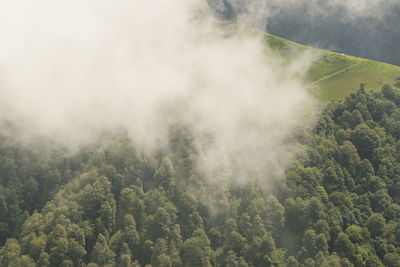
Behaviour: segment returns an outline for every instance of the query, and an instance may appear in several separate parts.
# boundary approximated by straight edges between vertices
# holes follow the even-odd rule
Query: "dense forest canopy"
[[[285,9],[264,14],[263,1],[254,1],[255,5],[240,5],[242,1],[221,1],[228,10],[221,13],[230,23],[216,19],[211,0],[139,1],[124,0],[64,1],[41,0],[40,4],[27,0],[1,0],[0,5],[0,30],[2,37],[0,58],[0,266],[183,266],[400,266],[400,93],[397,70],[386,64],[377,64],[338,54],[319,55],[315,49],[294,51],[277,38],[278,53],[265,43],[267,36],[247,28],[263,25],[264,15],[284,17]],[[320,81],[338,73],[353,73],[352,82],[362,80],[349,67],[368,66],[373,65],[363,77],[378,69],[383,69],[384,80],[393,85],[371,93],[364,83],[345,99],[320,106],[312,95]],[[308,22],[296,24],[307,27],[317,21],[341,21],[356,1],[309,1],[315,4],[333,7],[331,15],[300,16]],[[381,17],[395,24],[398,17],[382,16],[381,0],[363,6],[367,16],[352,17],[355,26]],[[337,86],[329,89],[348,93],[352,86]],[[310,75],[316,83],[310,84],[307,71],[311,65],[316,66]],[[361,41],[349,32],[339,37],[355,37],[349,44]],[[387,0],[392,10],[397,10],[396,0]],[[236,14],[235,3],[247,9]],[[383,85],[382,79],[374,78],[375,84]],[[295,0],[280,0],[293,5]],[[322,27],[325,34],[331,29]]]
[[[123,131],[104,137],[98,142],[81,148],[73,153],[46,140],[37,140],[28,144],[17,143],[11,134],[3,134],[0,139],[0,266],[180,266],[400,266],[400,91],[385,85],[380,92],[366,93],[362,88],[342,101],[328,104],[319,117],[317,125],[311,133],[299,129],[287,142],[296,142],[300,149],[282,178],[278,176],[269,183],[269,190],[262,190],[264,181],[253,181],[239,186],[231,181],[229,176],[217,177],[201,172],[195,167],[198,156],[190,129],[181,124],[171,127],[169,146],[153,155],[144,155]],[[11,123],[4,123],[1,128],[16,131]]]

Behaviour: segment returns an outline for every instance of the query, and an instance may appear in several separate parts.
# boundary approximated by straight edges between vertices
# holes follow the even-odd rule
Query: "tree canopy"
[[[320,115],[317,125],[311,133],[297,132],[293,135],[301,151],[284,173],[285,178],[271,182],[271,189],[267,193],[258,182],[236,186],[226,176],[224,186],[214,187],[214,179],[196,169],[197,152],[189,130],[173,131],[169,148],[158,152],[152,159],[141,152],[125,134],[119,134],[71,153],[53,144],[42,145],[46,141],[30,146],[10,141],[10,136],[0,135],[0,266],[385,266],[400,266],[400,90],[385,86],[380,92],[368,93],[361,89],[342,101],[330,103]],[[214,197],[213,206],[205,202],[201,196]]]

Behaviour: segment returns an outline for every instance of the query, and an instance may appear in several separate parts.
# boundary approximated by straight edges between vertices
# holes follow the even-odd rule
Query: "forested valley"
[[[0,146],[0,266],[224,266],[400,266],[400,90],[385,86],[379,92],[367,93],[362,88],[341,101],[327,104],[312,132],[296,131],[289,142],[296,142],[299,148],[284,176],[269,182],[268,191],[255,182],[237,186],[226,176],[224,186],[217,186],[218,180],[201,172],[196,168],[197,152],[189,129],[183,125],[171,126],[168,149],[157,151],[156,155],[147,155],[141,152],[123,131],[103,137],[99,142],[84,146],[73,153],[45,139],[22,143],[16,139],[18,128],[10,122],[3,122]],[[208,198],[212,198],[212,202],[204,202]]]

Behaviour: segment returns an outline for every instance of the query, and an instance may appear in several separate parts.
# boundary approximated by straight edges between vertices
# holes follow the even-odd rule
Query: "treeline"
[[[271,182],[270,193],[262,192],[257,184],[249,184],[238,187],[227,180],[226,186],[213,186],[221,181],[196,170],[196,161],[198,157],[193,138],[185,127],[175,126],[170,136],[169,148],[158,151],[151,159],[142,154],[127,136],[122,134],[100,145],[86,147],[73,154],[53,144],[43,141],[28,145],[13,141],[9,134],[0,137],[0,266],[237,266],[400,266],[400,91],[385,85],[378,93],[366,93],[362,88],[343,101],[329,104],[325,109],[312,133],[297,132],[294,136],[301,148],[299,154],[285,174],[286,178]]]

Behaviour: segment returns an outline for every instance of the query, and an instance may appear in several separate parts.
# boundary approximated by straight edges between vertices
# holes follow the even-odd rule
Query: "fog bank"
[[[290,135],[296,122],[306,109],[312,110],[313,100],[300,79],[313,59],[312,55],[302,55],[289,66],[267,48],[258,34],[242,32],[241,27],[259,23],[258,18],[252,20],[245,16],[236,24],[227,24],[217,20],[206,1],[194,0],[111,1],[107,0],[67,1],[37,0],[2,0],[0,4],[0,32],[2,39],[0,50],[0,94],[2,119],[10,119],[20,123],[25,137],[40,135],[50,136],[63,144],[74,146],[90,141],[97,132],[120,127],[126,129],[134,141],[145,150],[150,152],[157,147],[166,143],[168,127],[176,122],[190,127],[200,154],[201,167],[211,169],[223,166],[228,167],[234,162],[237,172],[245,174],[255,170],[255,166],[262,166],[276,162],[284,164],[288,161],[286,152],[294,149],[285,144],[285,138]]]

